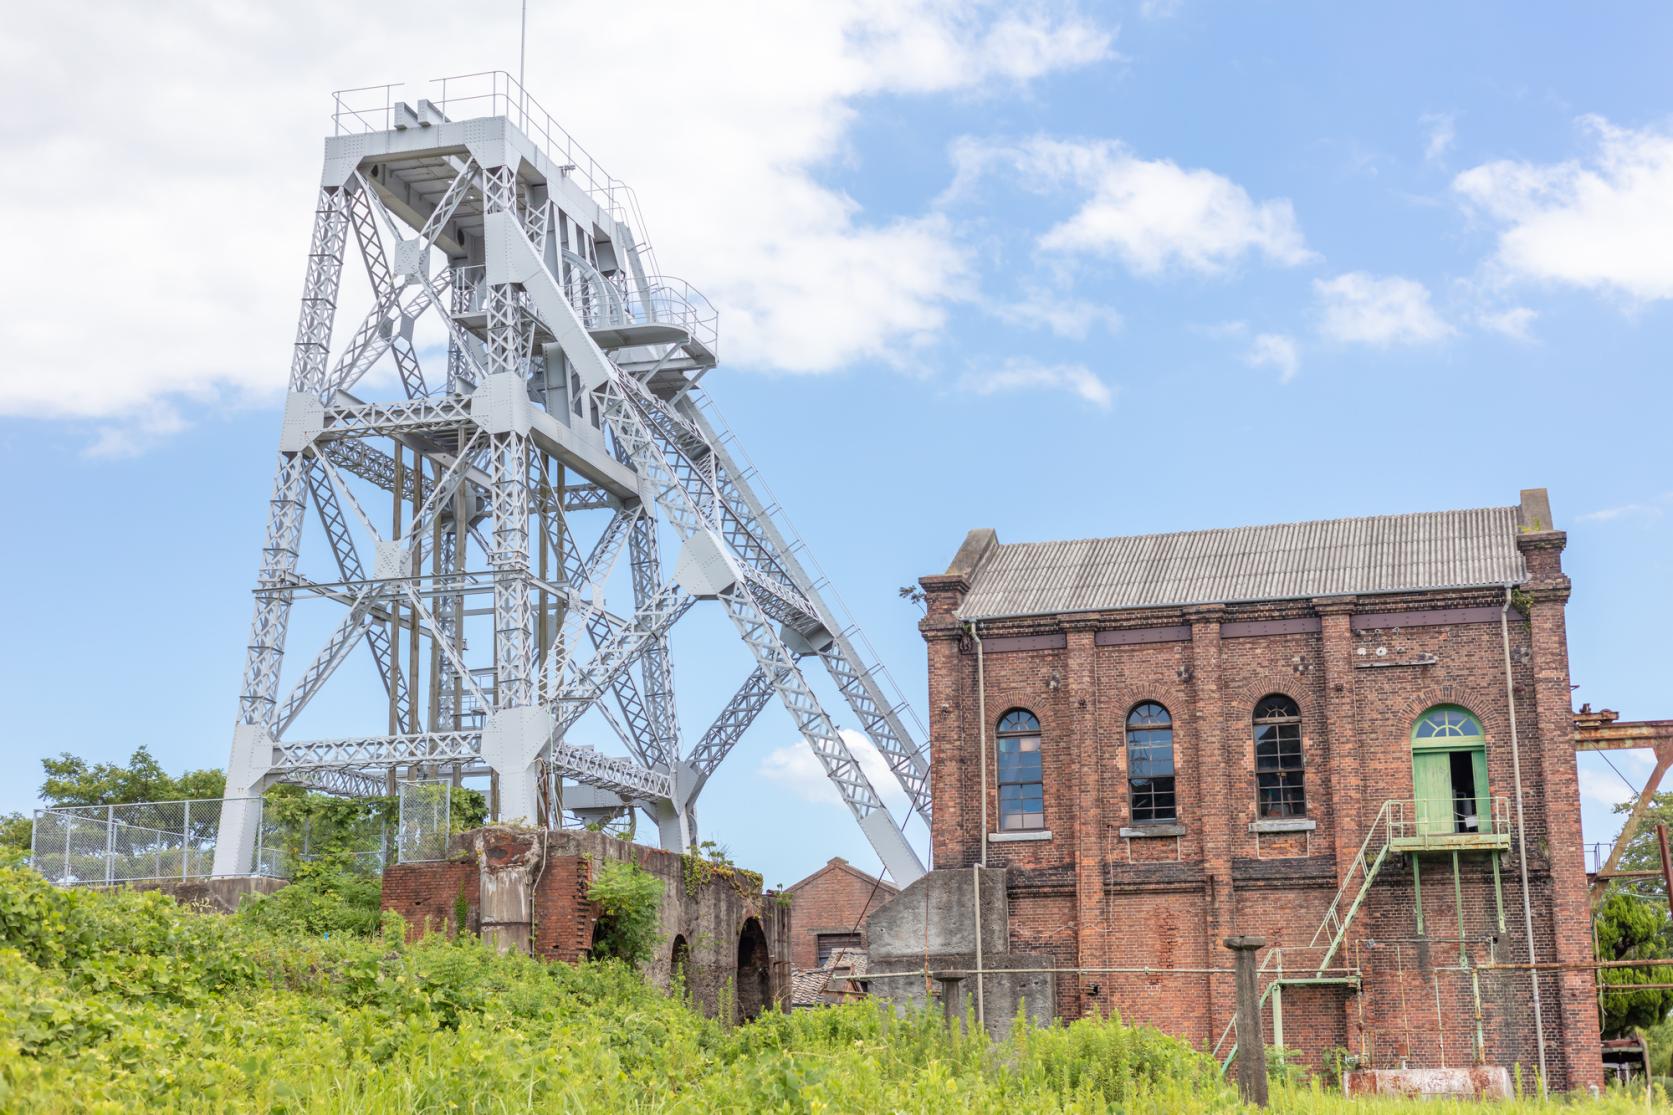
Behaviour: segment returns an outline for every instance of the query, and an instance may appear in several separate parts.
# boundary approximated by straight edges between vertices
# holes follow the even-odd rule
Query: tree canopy
[[[1655,959],[1667,957],[1673,949],[1673,921],[1664,902],[1618,889],[1612,889],[1596,913],[1595,922],[1598,960]],[[1654,984],[1664,988],[1673,982],[1673,964],[1663,967],[1600,969],[1600,980],[1605,989],[1603,1024],[1604,1037],[1630,1036],[1636,1028],[1648,1028],[1662,1022],[1673,1009],[1673,990],[1632,990],[1633,985]]]

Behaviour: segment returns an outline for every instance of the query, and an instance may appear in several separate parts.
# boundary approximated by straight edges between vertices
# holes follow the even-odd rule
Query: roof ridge
[[[1288,527],[1304,527],[1331,524],[1353,524],[1404,520],[1441,515],[1465,514],[1475,512],[1518,512],[1518,507],[1507,505],[1472,507],[1388,514],[1300,520],[1232,526],[1074,538],[1038,540],[996,543],[999,549],[1013,550],[1028,547],[1113,542],[1137,539],[1166,539],[1187,536],[1223,534]]]

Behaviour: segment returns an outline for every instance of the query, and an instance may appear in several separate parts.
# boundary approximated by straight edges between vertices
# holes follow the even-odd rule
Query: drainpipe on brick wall
[[[1501,629],[1513,770],[1513,784],[1516,802],[1517,845],[1518,849],[1525,931],[1527,938],[1529,964],[1537,963],[1527,865],[1525,819],[1514,688],[1508,629],[1508,612],[1512,599],[1512,585],[1508,582],[1504,585],[1505,597],[1501,612]],[[1546,1094],[1547,1063],[1538,970],[1531,970],[1532,999],[1540,1075],[1540,1089],[1542,1097]]]
[[[981,902],[980,871],[986,868],[988,857],[988,751],[986,730],[984,656],[977,623],[973,620],[970,624],[970,631],[975,644],[977,665],[978,743],[981,790],[981,828],[980,863],[973,866],[973,923],[975,932],[976,988],[977,1022],[985,1029],[985,1015]]]
[[[973,620],[969,626],[976,650],[979,766],[981,787],[980,798],[981,803],[980,864],[985,867],[988,861],[988,774],[986,730],[984,660],[982,643],[979,634],[977,622]]]

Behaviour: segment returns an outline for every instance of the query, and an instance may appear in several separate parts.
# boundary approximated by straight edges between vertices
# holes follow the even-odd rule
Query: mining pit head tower
[[[498,72],[436,81],[431,98],[405,102],[388,85],[337,93],[317,202],[215,861],[216,875],[249,873],[264,788],[283,781],[346,794],[386,794],[397,777],[490,778],[494,816],[556,827],[562,818],[604,821],[638,808],[655,820],[663,847],[684,852],[694,840],[694,805],[706,781],[766,704],[781,701],[897,883],[915,880],[924,867],[803,674],[805,665],[822,666],[926,824],[930,813],[927,755],[905,723],[914,716],[865,646],[699,384],[717,362],[716,312],[685,282],[659,275],[633,193],[603,170],[510,76]],[[694,744],[685,744],[676,711],[669,631],[700,600],[723,608],[755,666]],[[359,647],[374,662],[388,709],[384,730],[295,735],[296,722],[328,721],[343,705],[315,700]],[[284,665],[292,608],[307,599],[336,607],[341,618],[312,656]],[[352,242],[370,286],[370,310],[334,350],[344,264]],[[621,741],[611,754],[577,739],[591,731]],[[373,383],[399,385],[394,400],[366,398]],[[310,517],[323,543],[302,544]],[[323,568],[303,573],[310,552]]]

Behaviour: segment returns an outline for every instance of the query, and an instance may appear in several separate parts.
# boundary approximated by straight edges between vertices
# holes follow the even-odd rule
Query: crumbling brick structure
[[[1001,544],[991,529],[971,532],[947,572],[921,579],[926,592],[936,872],[896,900],[905,907],[933,877],[981,863],[1004,870],[1010,952],[1062,970],[1049,987],[1059,1016],[1112,1011],[1215,1047],[1234,1013],[1230,954],[1219,942],[1236,934],[1265,936],[1266,1031],[1317,1065],[1337,1050],[1374,1066],[1520,1065],[1529,1080],[1542,1059],[1555,1089],[1600,1082],[1599,1038],[1580,827],[1564,616],[1570,588],[1544,490],[1530,490],[1512,507],[1060,543]],[[1492,967],[1531,959],[1577,965],[1563,972]]]
[[[400,864],[385,870],[381,905],[406,917],[410,934],[471,932],[554,961],[577,962],[590,951],[601,912],[587,897],[596,866],[608,860],[630,860],[662,881],[661,942],[644,974],[657,986],[668,990],[679,967],[693,1002],[711,1015],[729,1002],[736,1018],[748,1019],[767,1009],[787,1009],[790,984],[787,906],[752,873],[618,840],[601,833],[491,826],[454,837],[447,861]]]

